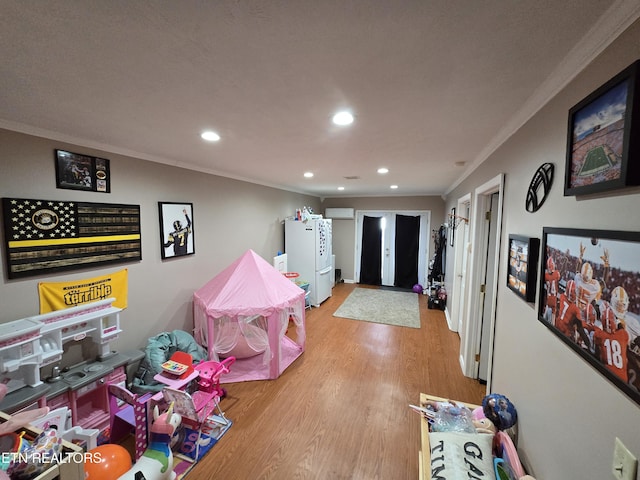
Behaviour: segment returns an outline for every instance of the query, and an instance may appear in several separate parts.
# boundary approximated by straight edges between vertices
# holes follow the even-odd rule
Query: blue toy
[[[498,430],[505,430],[515,425],[517,421],[517,412],[514,405],[509,400],[506,396],[499,394],[491,394],[483,398],[482,406],[485,417],[492,421],[495,426]]]

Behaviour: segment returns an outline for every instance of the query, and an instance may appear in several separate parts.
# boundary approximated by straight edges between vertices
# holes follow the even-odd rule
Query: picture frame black
[[[542,242],[542,273],[540,277],[538,308],[538,319],[554,334],[629,397],[640,405],[640,284],[638,280],[640,268],[640,232],[571,229],[544,227]]]
[[[159,214],[160,238],[160,246],[161,256],[162,260],[170,258],[186,256],[195,254],[195,249],[193,219],[193,204],[182,202],[158,202]]]
[[[106,193],[111,193],[110,168],[110,162],[108,159],[70,152],[65,150],[55,149],[56,188],[67,189]]]
[[[449,231],[450,229],[449,236],[449,243],[452,248],[454,245],[455,236],[456,222],[456,208],[452,206],[451,210],[450,215]]]
[[[638,83],[640,72],[640,61],[636,61],[605,83],[569,110],[564,191],[564,196],[573,196],[597,193],[619,189],[626,187],[640,185],[640,102],[638,98]]]
[[[535,297],[537,285],[537,275],[539,251],[540,242],[538,238],[532,238],[520,235],[510,234],[508,238],[508,253],[507,287],[523,300],[530,303],[535,301]]]

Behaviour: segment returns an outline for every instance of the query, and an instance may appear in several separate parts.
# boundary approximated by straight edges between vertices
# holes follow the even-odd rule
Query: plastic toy
[[[431,430],[435,432],[458,432],[475,433],[476,431],[472,421],[472,413],[470,409],[465,406],[452,401],[428,401],[421,405],[426,409],[434,413],[431,415],[425,415],[431,424]]]
[[[89,451],[84,466],[85,470],[85,480],[103,480],[116,479],[121,475],[127,472],[131,467],[132,463],[130,455],[125,448],[117,444],[103,444]]]
[[[197,432],[195,460],[199,459],[199,449],[204,425],[217,407],[221,419],[226,425],[227,421],[219,405],[220,398],[226,395],[226,391],[220,387],[219,379],[221,375],[229,372],[229,368],[235,361],[235,357],[229,357],[221,362],[211,361],[202,362],[194,367],[200,373],[197,381],[198,389],[192,395],[185,391],[164,387],[163,392],[165,400],[172,403],[177,411],[182,417],[183,424]]]
[[[221,362],[217,362],[211,360],[199,363],[195,368],[199,373],[199,376],[197,381],[198,387],[198,391],[208,394],[214,394],[221,398],[226,397],[226,390],[220,386],[220,376],[229,373],[231,365],[236,361],[236,357],[230,356],[225,359]],[[194,396],[194,401],[197,397],[202,395],[195,391]],[[211,400],[211,395],[205,395],[208,397],[207,401]]]
[[[414,292],[420,294],[423,292],[423,288],[422,285],[418,284],[415,284],[412,289],[413,291]]]
[[[115,444],[119,442],[133,431],[135,438],[134,460],[138,460],[144,453],[148,445],[148,427],[147,423],[148,417],[148,403],[151,398],[151,393],[140,395],[134,394],[124,387],[116,384],[111,384],[108,388],[109,407],[110,415],[110,442]]]
[[[143,455],[133,466],[130,470],[118,478],[118,480],[135,480],[142,478],[149,480],[173,480],[177,476],[173,470],[173,455],[170,446],[171,440],[181,423],[182,419],[180,415],[173,412],[173,405],[170,405],[168,411],[160,415],[157,406],[153,410],[154,421],[150,430],[151,436],[148,448]]]
[[[168,360],[161,365],[164,371],[174,375],[181,375],[187,371],[188,365],[183,364],[172,360]]]
[[[500,394],[490,394],[485,397],[482,402],[483,411],[486,417],[491,420],[498,430],[505,430],[515,425],[517,421],[517,412],[514,405],[510,402],[508,398]]]

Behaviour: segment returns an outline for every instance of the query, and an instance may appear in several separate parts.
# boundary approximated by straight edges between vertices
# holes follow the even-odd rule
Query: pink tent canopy
[[[194,336],[196,341],[207,348],[210,360],[218,360],[221,355],[233,355],[238,358],[230,373],[221,377],[221,382],[230,382],[277,378],[305,349],[305,292],[253,251],[249,250],[194,293]],[[295,322],[295,340],[286,335],[290,319]],[[246,355],[247,350],[254,355]]]

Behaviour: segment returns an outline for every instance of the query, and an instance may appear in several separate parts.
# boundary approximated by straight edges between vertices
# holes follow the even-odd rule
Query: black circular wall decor
[[[554,165],[550,163],[545,163],[538,168],[533,177],[529,186],[526,197],[526,210],[532,213],[537,211],[544,203],[550,191],[553,179]]]

